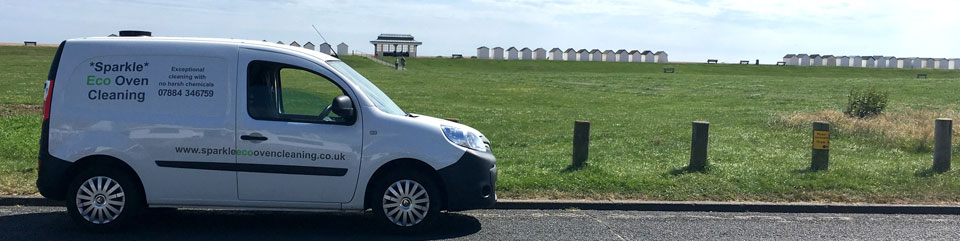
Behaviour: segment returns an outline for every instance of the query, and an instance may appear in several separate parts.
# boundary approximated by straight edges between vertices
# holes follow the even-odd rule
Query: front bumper
[[[496,160],[491,152],[478,152],[468,149],[458,161],[451,165],[440,169],[438,172],[445,186],[447,195],[447,210],[452,211],[460,211],[464,210],[488,208],[495,204],[497,199],[495,191],[495,187],[497,179],[497,168],[495,164]]]

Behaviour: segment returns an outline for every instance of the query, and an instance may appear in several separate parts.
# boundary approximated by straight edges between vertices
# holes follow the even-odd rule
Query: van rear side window
[[[247,107],[248,113],[252,118],[260,120],[340,124],[352,125],[352,121],[341,117],[329,110],[333,99],[346,93],[342,89],[328,78],[296,66],[264,61],[253,61],[248,66],[247,91]]]

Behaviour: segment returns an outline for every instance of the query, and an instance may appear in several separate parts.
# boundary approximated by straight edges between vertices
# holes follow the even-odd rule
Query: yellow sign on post
[[[813,149],[825,150],[829,150],[829,145],[830,136],[829,131],[814,131],[813,140]]]

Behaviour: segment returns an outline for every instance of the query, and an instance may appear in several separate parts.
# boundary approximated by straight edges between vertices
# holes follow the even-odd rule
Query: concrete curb
[[[877,204],[833,204],[811,203],[750,203],[728,202],[694,202],[648,201],[601,201],[563,200],[499,200],[497,204],[490,209],[566,209],[644,211],[676,211],[685,212],[689,211],[706,212],[753,212],[776,213],[852,213],[875,214],[935,214],[960,215],[960,206],[950,205],[899,205]]]
[[[41,196],[20,196],[0,195],[0,206],[64,206],[64,202],[44,198]]]
[[[503,210],[522,209],[561,210],[562,209],[599,210],[644,211],[710,212],[749,212],[772,213],[852,213],[875,214],[931,214],[960,215],[960,206],[952,205],[899,205],[877,204],[838,204],[804,203],[712,202],[643,201],[600,201],[578,200],[510,200],[500,199],[497,204],[490,208]],[[37,196],[0,196],[0,206],[63,206],[63,201],[56,201]]]

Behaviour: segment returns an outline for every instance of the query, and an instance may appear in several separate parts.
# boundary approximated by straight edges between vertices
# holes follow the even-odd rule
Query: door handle
[[[254,141],[264,141],[268,140],[268,138],[264,136],[254,135],[242,135],[241,138],[241,140]]]

